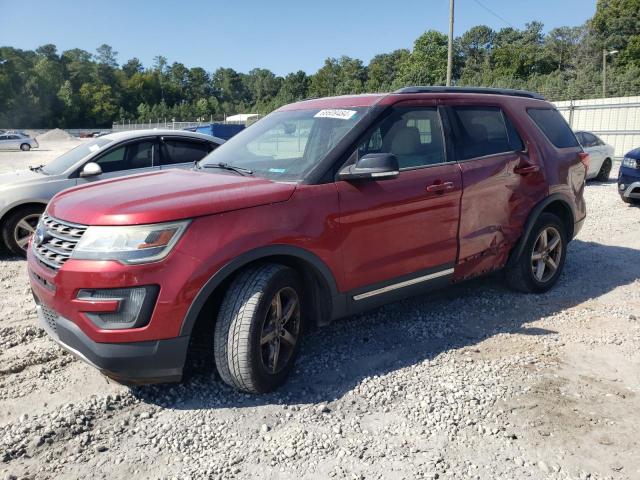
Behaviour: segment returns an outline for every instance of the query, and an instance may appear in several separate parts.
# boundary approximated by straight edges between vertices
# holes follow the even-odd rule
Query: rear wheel
[[[596,178],[597,181],[606,182],[609,178],[610,173],[612,168],[612,163],[611,159],[607,158],[603,163],[599,172]]]
[[[549,213],[543,213],[537,221],[521,255],[516,264],[506,269],[506,277],[508,284],[514,289],[528,293],[542,293],[548,291],[557,281],[563,269],[566,255],[567,237],[564,226],[558,217]]]
[[[35,231],[40,217],[43,211],[43,207],[37,206],[27,206],[17,210],[8,216],[3,225],[2,232],[3,241],[8,250],[15,255],[25,257],[29,239]]]
[[[222,302],[215,328],[214,343],[215,362],[221,378],[228,384],[240,390],[251,393],[264,393],[276,389],[285,382],[293,366],[298,350],[302,327],[302,296],[299,277],[293,269],[277,264],[265,264],[250,268],[239,274],[229,287]]]
[[[24,143],[22,145],[21,143],[20,149],[23,151],[29,151],[31,148],[30,144]]]

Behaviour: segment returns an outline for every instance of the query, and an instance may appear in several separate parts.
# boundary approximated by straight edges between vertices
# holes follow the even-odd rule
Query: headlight
[[[131,264],[152,262],[165,258],[182,235],[189,223],[189,220],[180,222],[134,226],[89,226],[73,251],[71,258],[90,260],[115,260]]]
[[[630,168],[638,168],[638,161],[635,159],[628,157],[624,157],[622,162],[622,166]]]

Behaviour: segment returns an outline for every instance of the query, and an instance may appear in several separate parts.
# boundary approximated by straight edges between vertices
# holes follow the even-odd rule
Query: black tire
[[[527,293],[542,293],[547,291],[553,287],[562,273],[566,257],[567,243],[567,234],[564,226],[558,217],[549,213],[542,213],[536,222],[526,243],[522,253],[516,263],[505,270],[505,275],[507,283],[510,287],[516,290]],[[559,233],[561,250],[555,262],[557,266],[556,270],[549,278],[545,278],[541,282],[534,274],[532,257],[539,238],[542,232],[550,228],[553,229]]]
[[[621,196],[621,200],[622,199],[624,203],[632,205],[639,205],[640,203],[640,199],[631,198],[627,197]]]
[[[598,174],[595,179],[600,182],[604,182],[608,181],[609,177],[612,167],[612,163],[611,159],[608,158],[604,160],[604,161]]]
[[[21,221],[26,220],[34,229],[37,222],[37,218],[42,214],[44,207],[32,205],[20,208],[9,215],[2,224],[2,239],[6,248],[14,255],[19,256],[26,257],[26,243],[24,247],[19,244],[18,239],[21,238],[20,232],[28,233],[24,229],[20,227]]]
[[[296,272],[290,268],[279,264],[264,264],[244,270],[233,280],[226,293],[222,302],[215,327],[214,340],[214,354],[217,369],[223,381],[236,389],[250,393],[264,393],[274,390],[285,383],[295,362],[303,329],[303,323],[301,314],[303,301],[300,279]],[[276,296],[282,300],[283,296],[285,291],[293,300],[293,291],[297,302],[297,314],[292,310],[291,323],[284,322],[295,335],[295,341],[291,347],[285,339],[285,334],[268,328],[265,335],[265,327],[275,325],[273,321]],[[276,348],[282,353],[286,348],[286,358],[277,356],[273,353]],[[281,365],[281,368],[269,369],[269,362],[275,358],[273,365]],[[274,338],[263,344],[262,340],[270,336]],[[281,303],[280,313],[286,309]],[[265,358],[266,351],[270,354]]]
[[[30,144],[24,143],[22,145],[21,143],[20,149],[23,151],[29,151],[31,148]]]

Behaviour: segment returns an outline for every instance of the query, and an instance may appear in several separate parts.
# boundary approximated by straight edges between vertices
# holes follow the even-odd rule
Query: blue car
[[[636,148],[626,154],[619,169],[618,184],[618,190],[621,197],[625,203],[640,204],[640,148]]]

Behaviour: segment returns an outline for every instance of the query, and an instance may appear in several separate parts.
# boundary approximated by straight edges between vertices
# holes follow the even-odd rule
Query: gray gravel
[[[345,319],[307,336],[294,374],[286,388],[259,398],[235,392],[204,371],[181,384],[129,389],[106,381],[99,373],[58,349],[36,326],[23,261],[0,257],[0,478],[108,478],[429,479],[619,479],[640,479],[640,347],[640,209],[624,205],[616,195],[614,183],[590,183],[587,188],[589,219],[578,239],[570,245],[565,272],[557,288],[542,296],[528,296],[508,291],[499,274]]]

